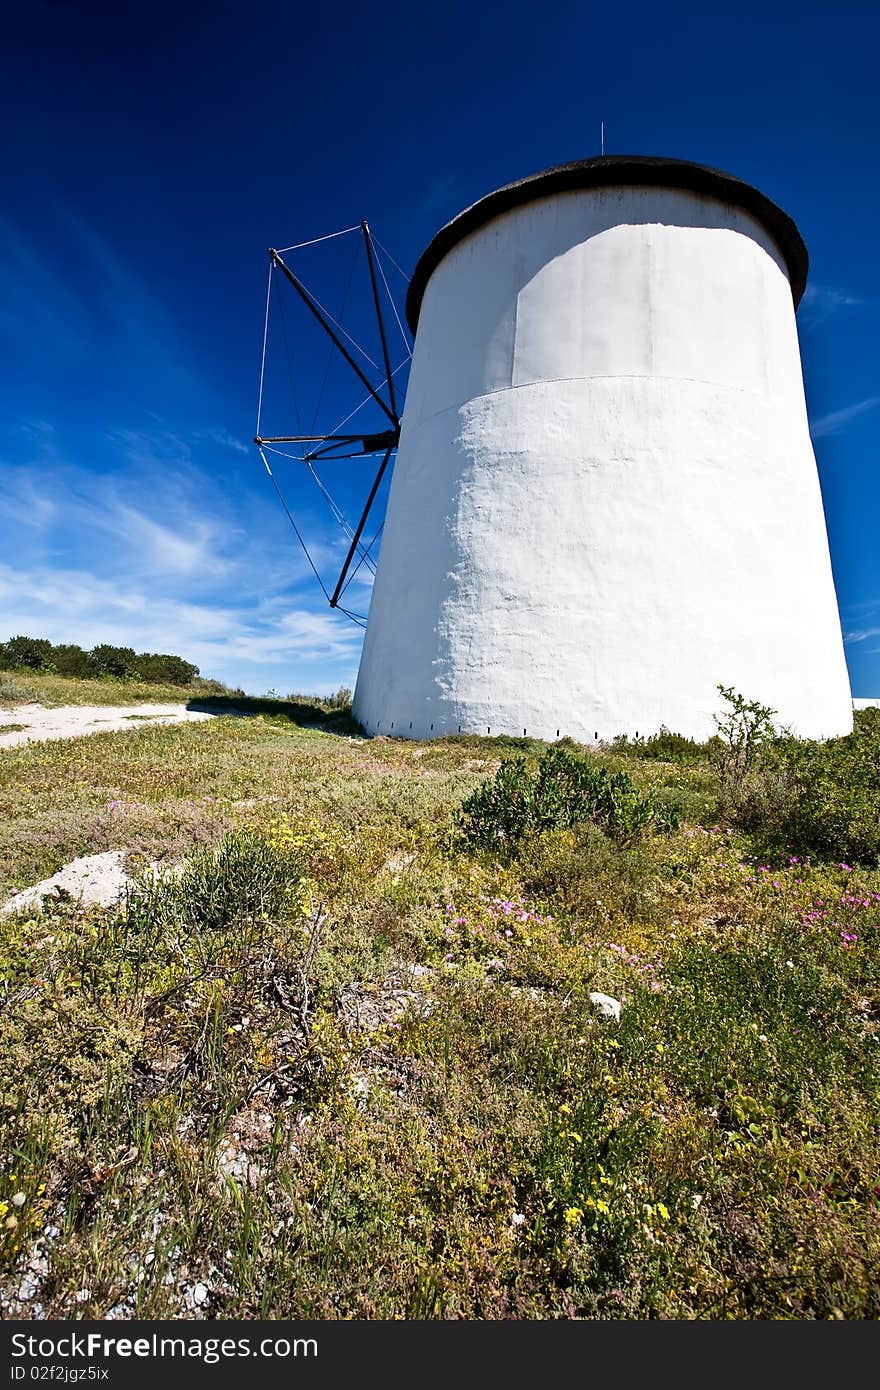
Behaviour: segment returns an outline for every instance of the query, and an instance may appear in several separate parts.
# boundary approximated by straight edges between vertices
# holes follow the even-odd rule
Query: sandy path
[[[156,723],[175,723],[207,720],[217,716],[209,712],[190,710],[181,704],[142,704],[130,706],[71,706],[47,708],[35,703],[9,707],[0,706],[0,728],[5,724],[26,725],[23,729],[0,734],[0,748],[12,747],[33,741],[71,738],[93,733],[121,730],[132,730]]]

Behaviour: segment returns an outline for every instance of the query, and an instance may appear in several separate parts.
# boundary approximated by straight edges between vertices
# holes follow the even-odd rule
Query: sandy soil
[[[5,724],[26,725],[23,729],[0,734],[0,749],[34,741],[70,738],[93,733],[120,730],[133,730],[151,723],[174,723],[206,720],[217,716],[207,712],[188,709],[182,704],[145,704],[130,706],[67,706],[48,708],[36,703],[12,706],[0,706],[0,728]]]

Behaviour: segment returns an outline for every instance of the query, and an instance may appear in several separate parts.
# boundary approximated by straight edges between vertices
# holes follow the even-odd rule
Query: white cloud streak
[[[838,433],[842,430],[851,422],[874,408],[880,403],[880,395],[874,395],[835,411],[826,414],[810,421],[810,430],[814,439]]]

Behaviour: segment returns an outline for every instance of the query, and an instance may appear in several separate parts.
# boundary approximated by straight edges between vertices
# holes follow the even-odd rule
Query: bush
[[[728,790],[727,816],[770,846],[871,865],[880,864],[880,709],[869,709],[856,712],[854,734],[822,743],[781,736],[763,747],[746,777]]]
[[[0,668],[38,670],[78,679],[99,678],[122,679],[140,679],[147,683],[186,686],[191,684],[199,677],[199,667],[176,655],[149,653],[136,654],[133,648],[100,644],[88,652],[75,643],[54,645],[46,639],[17,636],[0,645]],[[334,699],[338,701],[343,696],[350,698],[350,692],[339,691]],[[218,690],[226,690],[221,685],[213,683]]]
[[[11,638],[0,647],[0,664],[12,669],[21,668],[36,670],[47,669],[51,664],[52,644],[46,639],[39,639],[20,635]]]
[[[52,647],[51,658],[51,666],[56,674],[73,678],[85,679],[95,674],[89,653],[76,644],[60,644]]]
[[[681,764],[697,764],[705,760],[708,746],[685,736],[672,732],[662,725],[660,731],[648,737],[631,739],[624,735],[617,736],[613,741],[613,748],[615,752],[642,759],[663,761]]]
[[[136,654],[132,648],[118,647],[108,644],[101,644],[92,649],[90,656],[93,671],[96,675],[117,678],[134,677],[138,675]]]
[[[749,701],[732,688],[719,684],[717,688],[729,708],[714,717],[719,736],[712,747],[723,783],[733,783],[744,776],[753,765],[761,749],[777,736],[772,717],[777,711],[756,701]]]
[[[543,752],[533,775],[526,759],[517,757],[504,762],[493,779],[485,781],[463,802],[455,818],[465,844],[471,849],[511,855],[526,836],[591,821],[618,838],[629,840],[652,824],[671,825],[676,817],[658,802],[653,790],[641,794],[624,772],[593,765],[587,758],[575,756],[555,746]]]
[[[199,668],[176,655],[145,653],[136,657],[137,673],[144,682],[184,686],[191,684],[199,674]]]

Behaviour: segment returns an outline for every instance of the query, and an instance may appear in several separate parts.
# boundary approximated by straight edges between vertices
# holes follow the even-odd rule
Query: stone
[[[614,1019],[616,1023],[620,1021],[621,1011],[621,1002],[606,994],[599,992],[590,992],[589,999],[601,1017]]]

